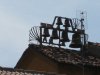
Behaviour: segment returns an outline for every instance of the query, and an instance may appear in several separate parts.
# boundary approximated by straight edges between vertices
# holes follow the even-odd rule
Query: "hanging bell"
[[[65,46],[65,42],[63,41],[61,44],[61,46]]]
[[[59,39],[57,31],[57,29],[53,29],[51,38],[54,39]]]
[[[56,29],[59,30],[60,30],[60,25],[58,25]]]
[[[53,40],[50,36],[49,43],[49,44],[53,44]]]
[[[44,37],[43,40],[43,42],[47,42],[47,37],[49,37],[50,36],[49,31],[47,28],[44,28],[44,32],[42,36]]]
[[[66,18],[63,26],[68,27],[70,27],[70,19],[68,18]]]
[[[68,32],[65,30],[63,30],[62,33],[62,39],[59,41],[64,42],[69,42],[70,41],[68,37]]]
[[[82,46],[82,44],[80,34],[76,33],[74,33],[72,37],[72,41],[70,45],[69,46],[69,47],[74,48],[81,48]]]
[[[47,37],[49,37],[50,36],[49,31],[47,28],[44,28],[44,32],[42,36]]]
[[[44,37],[43,39],[44,40],[42,41],[47,43],[47,37]]]
[[[62,25],[63,24],[61,18],[62,17],[58,17],[56,25],[57,24],[58,25]]]

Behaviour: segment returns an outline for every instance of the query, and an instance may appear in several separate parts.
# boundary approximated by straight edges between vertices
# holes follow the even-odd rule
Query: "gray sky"
[[[28,46],[28,41],[29,29],[34,26],[36,25],[40,25],[40,22],[52,23],[53,20],[55,16],[60,16],[72,18],[76,17],[76,13],[80,11],[86,11],[87,13],[87,19],[85,27],[86,27],[86,32],[89,36],[89,41],[98,42],[100,42],[100,9],[100,0],[0,0],[0,37],[0,66],[9,67],[14,67],[17,62],[21,56],[23,52]]]

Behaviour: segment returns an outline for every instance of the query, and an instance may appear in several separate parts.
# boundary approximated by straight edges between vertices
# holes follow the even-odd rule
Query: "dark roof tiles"
[[[19,69],[7,68],[0,67],[0,75],[61,75],[63,74],[59,74],[52,72],[44,72],[40,71],[42,72],[38,71],[28,70]]]
[[[90,55],[85,55],[87,56],[83,57],[82,56],[80,51],[76,51],[67,49],[63,49],[63,48],[60,49],[56,47],[44,46],[40,49],[39,48],[40,51],[48,57],[49,57],[59,62],[67,63],[76,64],[83,64],[84,63],[86,65],[96,66],[100,66],[100,58]],[[83,62],[82,58],[83,59],[85,60]],[[36,47],[41,48],[39,46]]]

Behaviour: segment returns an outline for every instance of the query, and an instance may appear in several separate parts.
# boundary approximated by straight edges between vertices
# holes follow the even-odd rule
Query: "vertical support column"
[[[42,46],[42,27],[40,25],[40,46]]]
[[[85,49],[86,41],[85,33],[84,24],[83,25],[84,18],[81,18],[80,23],[81,21],[81,32],[82,38],[81,36],[82,41],[82,45],[81,49],[82,55],[82,66],[83,68],[82,75],[84,75],[85,71],[83,70],[85,70],[84,63]],[[82,11],[81,15],[85,14],[83,13]]]
[[[60,49],[60,25],[58,25],[59,27],[58,26],[59,30],[59,51]]]

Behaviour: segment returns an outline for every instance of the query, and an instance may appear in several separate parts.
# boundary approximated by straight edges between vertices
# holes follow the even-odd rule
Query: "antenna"
[[[87,15],[87,11],[85,10],[76,10],[76,18],[80,19],[83,18],[84,20],[85,30],[89,29],[88,28],[88,22]],[[83,13],[83,14],[82,15],[82,13]]]
[[[82,63],[83,67],[83,75],[84,75],[85,69],[84,64],[84,60],[86,48],[86,43],[88,39],[87,40],[88,37],[86,33],[85,35],[85,26],[83,25],[86,25],[85,21],[87,20],[85,20],[87,16],[87,14],[85,18],[85,12],[83,11],[81,12],[80,13],[80,18],[81,26],[81,30],[83,30],[84,31],[81,37],[83,42],[83,45],[81,49],[82,53],[82,61],[83,65]]]

